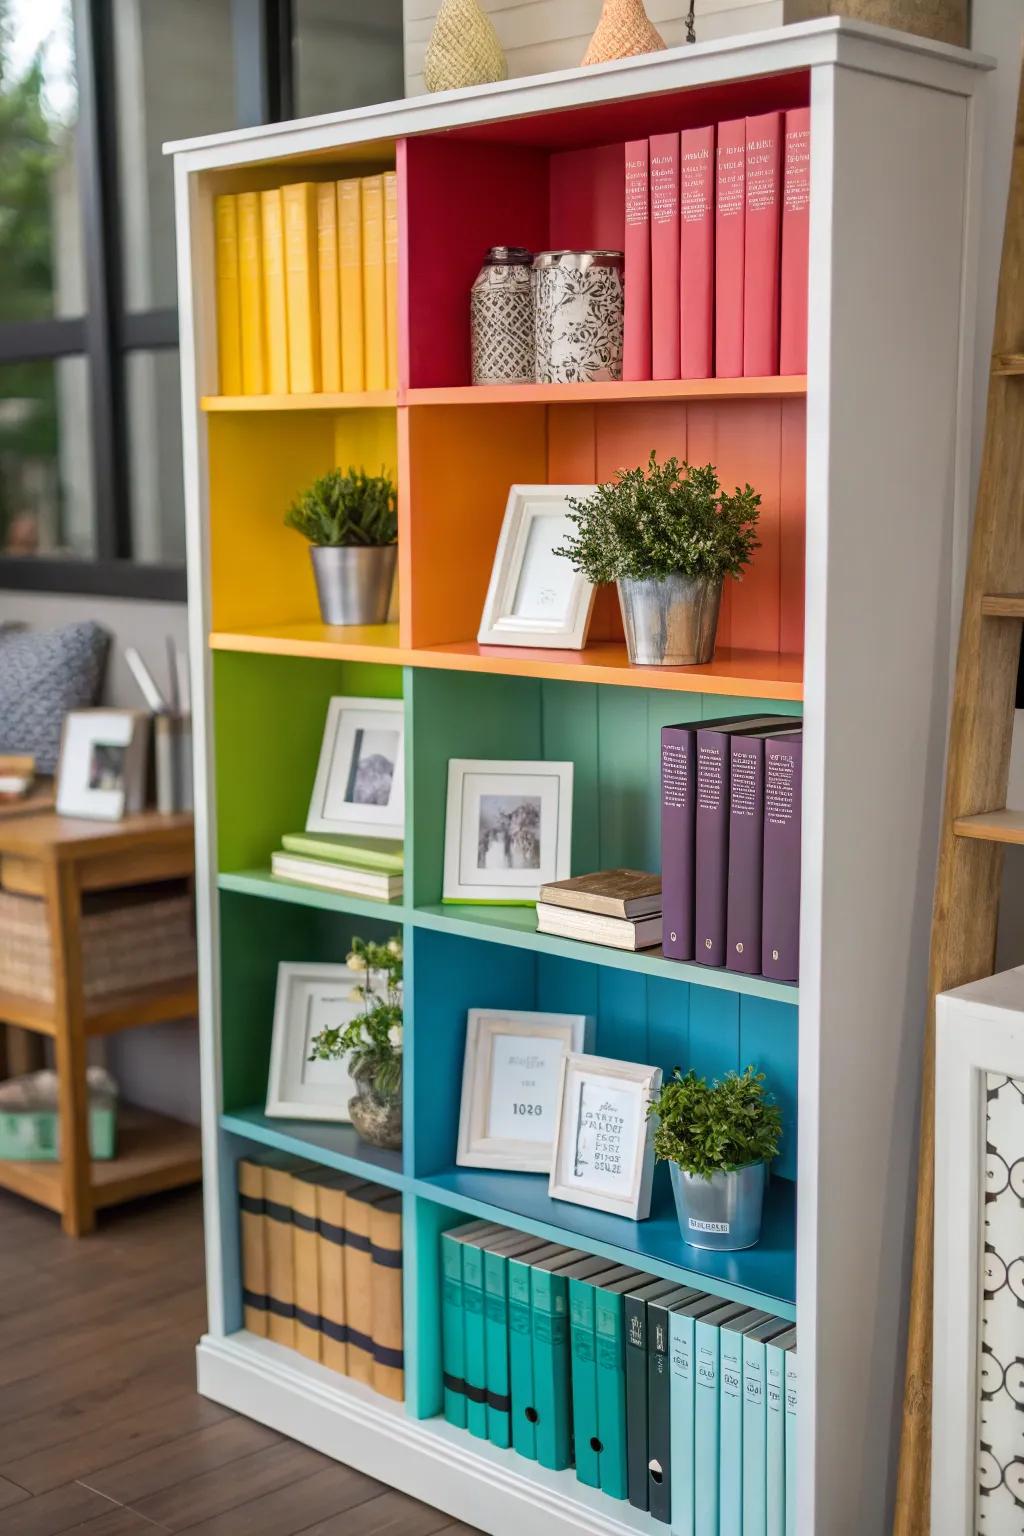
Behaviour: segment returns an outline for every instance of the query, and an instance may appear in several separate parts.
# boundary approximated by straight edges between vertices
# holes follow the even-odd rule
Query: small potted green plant
[[[673,457],[660,465],[653,450],[647,466],[620,471],[585,500],[569,498],[569,518],[576,528],[556,553],[565,557],[594,584],[616,582],[630,662],[638,665],[689,665],[712,660],[724,577],[739,578],[759,545],[755,534],[761,496],[748,485],[728,496],[721,488],[714,465],[692,466]]]
[[[383,473],[374,477],[350,467],[346,474],[335,468],[316,480],[289,509],[283,521],[309,541],[321,615],[325,623],[335,625],[368,625],[386,622],[392,591],[397,551],[397,492],[394,483]]]
[[[711,1084],[692,1070],[683,1075],[677,1066],[648,1112],[657,1117],[654,1145],[657,1159],[669,1162],[677,1214],[684,1241],[698,1248],[725,1250],[747,1249],[759,1241],[768,1165],[777,1156],[781,1131],[781,1112],[766,1092],[764,1075],[749,1065],[743,1074],[731,1072]]]
[[[326,1027],[312,1039],[310,1060],[335,1061],[346,1059],[358,1093],[348,1101],[349,1117],[361,1138],[374,1146],[396,1149],[402,1146],[403,1007],[402,1002],[403,951],[397,935],[383,944],[355,937],[346,962],[349,970],[363,979],[352,987],[352,996],[365,1004],[362,1012],[345,1027]]]

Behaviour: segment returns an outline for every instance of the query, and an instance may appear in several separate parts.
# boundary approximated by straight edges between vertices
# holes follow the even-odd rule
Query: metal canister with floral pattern
[[[533,295],[537,383],[555,383],[618,380],[622,377],[623,326],[623,252],[614,251],[563,251],[540,252],[533,261]]]
[[[472,380],[473,384],[530,383],[534,378],[534,334],[531,272],[532,254],[524,248],[497,246],[489,250],[471,291],[471,324]]]

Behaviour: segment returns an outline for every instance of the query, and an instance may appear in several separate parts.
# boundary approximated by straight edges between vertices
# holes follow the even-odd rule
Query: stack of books
[[[661,880],[659,876],[629,869],[612,869],[545,884],[541,889],[537,908],[538,932],[634,951],[657,946],[662,942],[662,907]]]
[[[392,1189],[281,1154],[239,1160],[238,1179],[241,1231],[244,1324],[247,1329],[401,1402],[404,1393],[402,1301],[402,1200]]]
[[[395,387],[397,380],[397,288],[398,204],[395,172],[339,181],[302,182],[264,190],[215,197],[216,272],[219,391],[223,396],[378,390]]]
[[[796,1331],[790,1323],[737,1303],[484,1221],[475,1221],[441,1233],[444,1418],[474,1435],[556,1470],[575,1466],[577,1480],[643,1510],[681,1536],[718,1536],[719,1531],[784,1531],[787,1505],[795,1511]]]
[[[371,838],[341,837],[331,834],[302,832],[285,834],[282,839],[282,850],[273,853],[271,863],[272,876],[296,883],[386,901],[399,900],[403,893],[403,846],[393,841]]]

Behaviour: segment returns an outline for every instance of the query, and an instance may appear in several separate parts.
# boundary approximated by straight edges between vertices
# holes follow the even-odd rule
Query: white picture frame
[[[443,891],[444,902],[535,905],[542,884],[570,876],[573,764],[568,762],[450,759],[448,769]]]
[[[590,1016],[516,1010],[470,1009],[467,1015],[459,1131],[456,1161],[459,1166],[501,1169],[524,1172],[551,1173],[562,1058],[568,1053],[589,1050],[595,1024]]]
[[[366,1007],[362,998],[353,994],[363,979],[343,964],[282,962],[278,965],[272,1038],[265,1113],[269,1117],[349,1123],[348,1103],[357,1091],[346,1062],[312,1062],[308,1061],[310,1039],[325,1026],[345,1027]]]
[[[317,771],[305,831],[400,840],[404,838],[404,707],[402,699],[390,699],[336,696],[329,701]]]
[[[562,1061],[554,1151],[549,1181],[550,1197],[639,1221],[649,1217],[654,1164],[653,1125],[647,1110],[661,1086],[662,1072],[660,1068],[590,1055],[567,1053]]]
[[[145,710],[96,708],[68,712],[63,723],[57,778],[56,810],[61,815],[101,820],[117,820],[145,809],[146,779],[151,717]]]
[[[993,1532],[1019,1525],[1020,1513],[1001,1478],[1004,1442],[1012,1445],[1007,1461],[1018,1461],[1019,1409],[1012,1402],[1013,1432],[1001,1436],[999,1422],[983,1425],[982,1338],[1005,1367],[1019,1354],[1022,1245],[1012,1169],[1007,1192],[1004,1148],[989,1122],[989,1077],[1024,1081],[1024,966],[940,994],[936,1001],[935,1124],[942,1129],[935,1142],[934,1307],[931,1520],[932,1536],[974,1536],[982,1504],[979,1453],[983,1427],[989,1445],[986,1487],[997,1484],[986,1500],[986,1519]],[[1006,1192],[1012,1209],[1009,1251],[1003,1241],[1008,1229],[1000,1208]],[[986,1392],[985,1414],[994,1415],[1006,1385],[998,1392]],[[1004,1301],[1012,1318],[1003,1340],[994,1332],[1005,1319]],[[986,1300],[993,1312],[984,1330]]]
[[[510,488],[477,638],[479,644],[581,650],[585,645],[597,589],[565,559],[554,555],[554,548],[575,530],[568,519],[568,498],[584,499],[596,493],[597,485],[542,485],[514,484]]]

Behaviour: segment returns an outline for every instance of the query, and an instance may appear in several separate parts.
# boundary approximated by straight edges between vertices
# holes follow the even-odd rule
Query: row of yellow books
[[[397,186],[394,172],[332,182],[302,182],[268,190],[219,195],[215,200],[219,391],[223,396],[385,390],[397,383]]]

